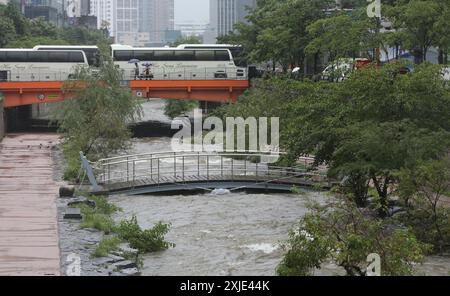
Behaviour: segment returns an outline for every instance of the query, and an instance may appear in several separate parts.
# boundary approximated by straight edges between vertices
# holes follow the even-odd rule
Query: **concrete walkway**
[[[58,136],[54,134],[8,134],[0,144],[0,275],[60,275],[60,255],[58,239],[56,200],[59,186],[53,179],[51,148],[58,140]]]

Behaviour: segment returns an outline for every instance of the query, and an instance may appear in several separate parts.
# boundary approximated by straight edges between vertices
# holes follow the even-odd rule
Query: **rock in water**
[[[137,264],[129,260],[124,260],[126,261],[121,261],[113,264],[112,267],[116,270],[121,270],[133,268],[137,268]]]

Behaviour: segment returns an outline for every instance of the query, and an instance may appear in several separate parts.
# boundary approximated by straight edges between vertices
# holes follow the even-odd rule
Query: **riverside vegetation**
[[[138,251],[136,258],[133,254],[124,254],[130,260],[136,260],[139,265],[141,263],[139,255],[151,252],[161,251],[175,246],[175,244],[165,241],[164,237],[169,231],[171,225],[160,222],[156,224],[153,228],[143,230],[139,225],[136,216],[128,220],[123,220],[117,223],[113,219],[112,215],[121,209],[114,205],[108,202],[106,197],[89,195],[88,199],[94,202],[95,206],[84,204],[76,205],[82,212],[83,217],[80,227],[85,228],[96,229],[104,233],[104,237],[99,243],[92,255],[94,257],[105,257],[118,250],[121,243],[127,243],[132,248]]]
[[[427,64],[418,65],[412,74],[400,75],[401,63],[380,68],[368,67],[353,73],[348,79],[341,83],[302,81],[283,79],[260,80],[234,105],[227,105],[216,111],[216,115],[236,117],[280,117],[280,145],[288,154],[279,161],[281,165],[294,165],[299,157],[314,155],[316,165],[327,165],[329,177],[342,181],[334,190],[327,205],[309,204],[310,211],[293,231],[284,246],[286,254],[277,271],[281,275],[301,275],[310,274],[327,260],[332,260],[345,269],[349,275],[364,275],[367,255],[371,253],[378,253],[381,257],[383,275],[406,275],[414,273],[414,265],[422,260],[426,254],[442,254],[450,250],[450,168],[448,154],[450,150],[450,91],[440,72],[440,67]]]
[[[252,63],[267,63],[286,72],[289,67],[299,66],[302,70],[299,81],[286,77],[260,79],[254,82],[254,87],[241,97],[237,104],[224,106],[215,112],[221,117],[280,117],[280,148],[288,153],[279,164],[294,165],[300,156],[315,156],[315,166],[327,165],[329,177],[342,181],[331,192],[330,200],[324,204],[308,203],[310,211],[290,233],[290,238],[284,243],[285,255],[277,270],[279,275],[310,275],[326,261],[331,260],[343,268],[348,275],[366,275],[367,255],[374,253],[381,255],[382,275],[410,275],[427,254],[447,254],[450,250],[450,91],[448,82],[443,79],[443,65],[448,64],[448,53],[450,46],[450,0],[404,0],[382,1],[382,14],[384,19],[391,22],[393,30],[383,30],[381,22],[375,18],[369,19],[366,12],[367,0],[342,0],[336,10],[336,1],[320,0],[265,0],[249,11],[246,23],[237,23],[234,32],[220,38],[220,42],[244,45],[243,58]],[[377,61],[376,47],[388,54],[388,48],[395,49],[394,61],[381,67],[375,63],[353,72],[341,82],[318,81],[325,60],[362,57]],[[427,64],[427,54],[433,46],[438,52],[439,65]],[[414,56],[414,62],[399,60],[400,49],[409,51]],[[351,8],[347,12],[339,8]]]

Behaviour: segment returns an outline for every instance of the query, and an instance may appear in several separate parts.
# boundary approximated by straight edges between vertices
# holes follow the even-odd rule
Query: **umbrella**
[[[127,63],[131,64],[135,64],[141,62],[137,59],[132,59]]]
[[[296,72],[300,71],[300,67],[295,67],[292,71],[292,73],[296,73]]]
[[[142,66],[147,67],[153,66],[153,64],[149,62],[144,62],[142,65]]]

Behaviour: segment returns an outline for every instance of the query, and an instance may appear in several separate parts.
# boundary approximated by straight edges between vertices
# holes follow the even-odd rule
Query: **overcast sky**
[[[209,0],[175,0],[175,24],[184,23],[209,23]]]

